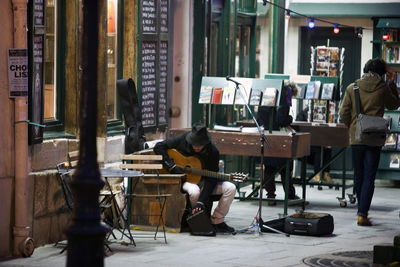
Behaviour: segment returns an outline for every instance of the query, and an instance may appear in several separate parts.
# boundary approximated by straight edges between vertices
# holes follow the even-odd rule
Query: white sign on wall
[[[8,49],[8,71],[9,93],[9,97],[12,98],[20,96],[28,96],[28,49]]]

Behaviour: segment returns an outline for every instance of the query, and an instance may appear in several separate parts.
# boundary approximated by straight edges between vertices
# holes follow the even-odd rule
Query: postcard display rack
[[[315,74],[322,74],[309,76],[309,80],[305,79],[305,74],[300,78],[301,82],[297,82],[297,76],[291,78],[300,88],[297,99],[307,102],[309,108],[307,121],[313,126],[324,125],[335,125],[339,123],[338,116],[339,101],[341,96],[341,78],[343,74],[343,68],[344,50],[333,48],[335,52],[333,59],[336,59],[336,54],[339,53],[339,62],[335,61],[334,64],[339,64],[339,67],[335,67],[323,69],[328,64],[319,64],[317,72],[313,67],[314,61],[311,62],[311,72]],[[341,199],[344,199],[345,189],[350,186],[345,186],[346,172],[352,169],[345,158],[348,158],[348,150],[345,146],[337,145],[331,146],[332,152],[330,163],[325,164],[322,168],[326,168],[329,164],[331,176],[342,179],[341,185],[335,184],[336,189],[342,186],[342,195]],[[321,49],[320,55],[330,55],[327,51],[332,48],[318,47],[318,49],[312,49],[312,54]],[[332,183],[325,183],[318,183],[318,189],[322,189],[322,185],[326,185],[332,188]],[[307,167],[307,173],[312,173],[311,178],[315,176],[312,167]],[[332,61],[326,56],[318,58],[320,63],[324,57],[331,65]],[[307,183],[313,185],[312,181],[308,179]],[[340,75],[331,77],[328,75],[336,75]],[[346,202],[340,202],[341,206]],[[300,171],[296,169],[296,174]],[[321,157],[323,152],[321,148]]]
[[[315,81],[315,87],[317,91],[320,84],[320,92],[315,92],[313,97],[306,93],[303,99],[311,99],[309,105],[309,117],[308,121],[313,122],[317,122],[338,123],[339,102],[342,97],[342,81],[344,65],[345,49],[336,47],[330,47],[328,42],[328,46],[323,46],[311,47],[310,70],[311,77],[310,82]],[[334,170],[340,173],[346,165],[350,168],[351,164],[346,163],[347,149],[342,150],[342,149],[333,148],[333,154],[338,155],[339,159],[331,167],[331,175],[334,174]],[[329,89],[333,86],[333,92]],[[309,84],[306,85],[308,90]]]
[[[311,47],[311,63],[310,73],[312,77],[310,81],[321,81],[321,91],[319,96],[317,91],[313,97],[306,95],[304,99],[314,99],[311,103],[309,114],[311,121],[322,121],[332,123],[337,122],[338,118],[338,111],[339,107],[338,102],[341,98],[344,61],[344,48],[324,46],[317,46],[316,48]],[[329,82],[334,80],[334,89],[331,88],[333,84]],[[330,76],[333,79],[325,79]],[[316,84],[316,91],[318,87],[318,84]]]

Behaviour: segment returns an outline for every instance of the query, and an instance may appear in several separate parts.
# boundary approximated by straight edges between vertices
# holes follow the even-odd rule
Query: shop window
[[[56,49],[57,35],[57,19],[56,8],[57,0],[48,0],[46,7],[46,27],[45,50],[45,59],[44,100],[44,121],[56,120],[56,99],[57,95],[56,90],[56,58],[57,53]]]
[[[107,66],[108,66],[107,73],[107,103],[106,107],[107,111],[107,120],[117,120],[117,97],[116,91],[117,69],[117,57],[118,53],[117,49],[118,45],[117,41],[118,31],[118,19],[117,15],[118,5],[118,0],[108,0],[107,17]]]
[[[60,132],[64,130],[64,95],[65,85],[64,81],[65,77],[65,60],[64,56],[65,48],[65,31],[62,30],[65,23],[65,15],[62,14],[65,12],[65,0],[47,0],[45,3],[45,17],[46,21],[45,26],[44,44],[43,75],[43,100],[42,111],[34,111],[42,114],[43,121],[46,126],[44,129],[45,133],[45,138],[52,137],[54,132]]]

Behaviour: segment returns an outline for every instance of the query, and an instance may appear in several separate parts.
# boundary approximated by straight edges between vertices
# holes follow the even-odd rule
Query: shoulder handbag
[[[215,236],[216,234],[215,230],[210,221],[210,219],[204,211],[205,210],[201,210],[193,215],[188,216],[187,218],[187,222],[191,231],[192,236],[193,235],[208,236]]]
[[[388,121],[381,117],[377,116],[373,116],[362,114],[360,112],[360,107],[361,101],[360,103],[359,88],[356,82],[353,88],[354,88],[357,118],[356,121],[356,125],[355,140],[363,144],[371,146],[383,146],[385,142],[388,129]]]

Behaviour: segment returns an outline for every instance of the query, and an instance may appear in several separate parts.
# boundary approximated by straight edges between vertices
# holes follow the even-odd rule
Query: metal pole
[[[13,229],[14,244],[13,253],[14,256],[31,256],[34,250],[33,240],[30,236],[30,230],[28,216],[28,194],[29,188],[28,177],[29,173],[28,162],[28,127],[27,123],[14,123],[15,147],[15,159],[14,163],[15,167],[15,223]],[[27,48],[27,0],[13,0],[12,2],[14,19],[13,18],[14,28],[14,48]],[[14,107],[15,121],[28,121],[28,101],[27,97],[17,97],[15,100]]]
[[[82,118],[80,122],[80,149],[78,166],[72,181],[72,189],[74,198],[73,221],[67,231],[68,241],[68,245],[67,266],[104,266],[104,240],[106,229],[100,222],[99,193],[100,189],[104,186],[104,182],[100,178],[100,173],[97,161],[96,135],[97,125],[97,79],[98,51],[99,35],[98,31],[100,6],[99,1],[83,0],[83,13],[82,56],[81,60],[82,64],[82,85],[80,89],[81,94],[80,111]]]
[[[270,5],[269,16],[269,20],[271,24],[270,31],[270,60],[269,73],[283,73],[284,59],[284,16],[284,12],[285,11],[274,5]],[[278,0],[274,0],[270,1],[281,6],[285,6],[285,0],[276,1]]]

